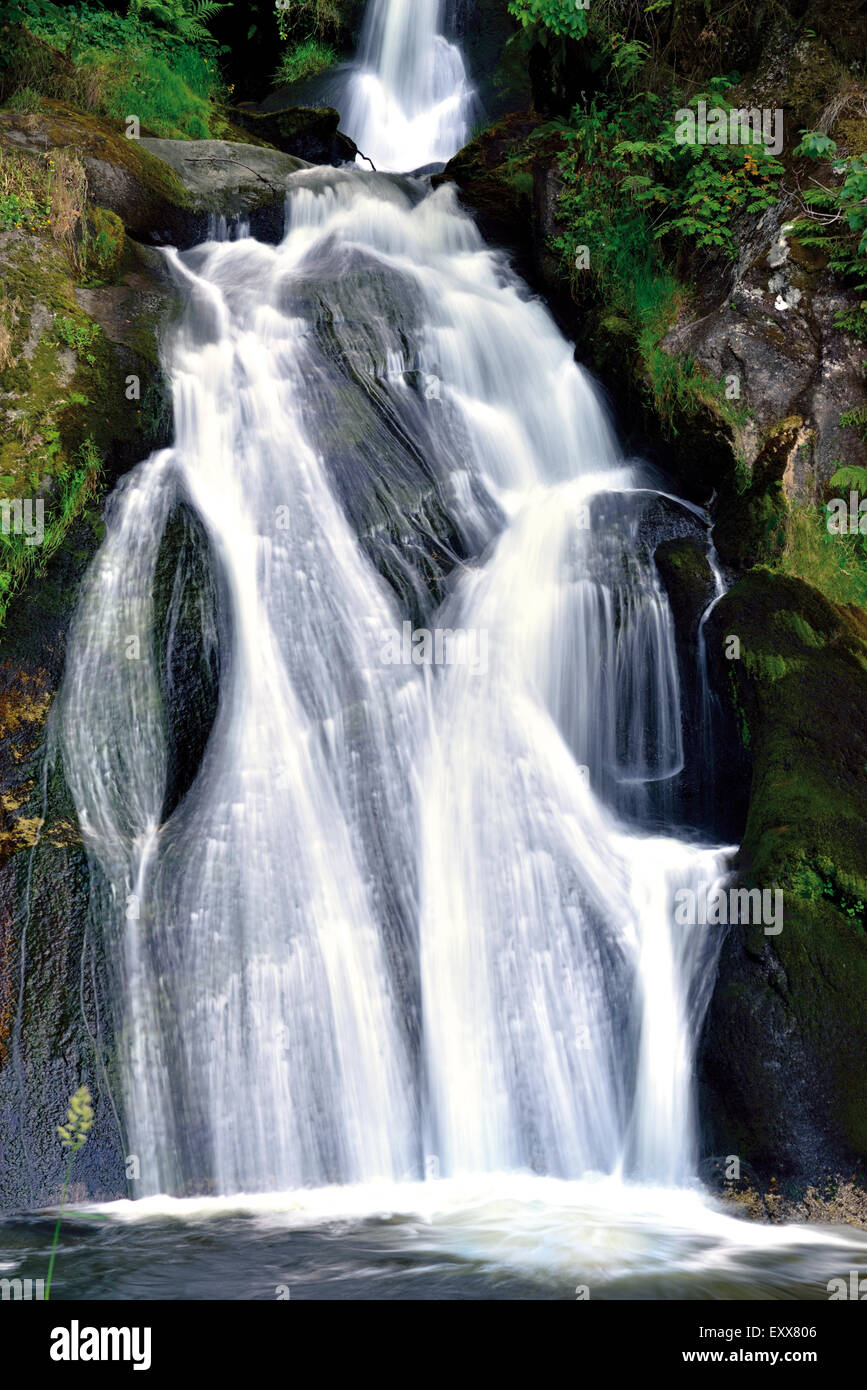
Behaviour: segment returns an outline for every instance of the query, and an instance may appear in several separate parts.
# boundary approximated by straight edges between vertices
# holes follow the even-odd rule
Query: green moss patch
[[[18,230],[0,234],[0,300],[11,308],[4,320],[7,338],[0,374],[0,494],[13,510],[0,533],[0,622],[11,599],[32,576],[40,575],[65,538],[73,522],[98,496],[120,468],[136,460],[163,429],[163,412],[154,405],[154,393],[161,394],[156,364],[155,319],[136,325],[142,337],[149,338],[150,358],[110,339],[99,322],[78,303],[77,279],[82,278],[74,256],[46,230],[39,233]],[[129,254],[119,219],[98,209],[87,209],[84,221],[90,235],[105,237],[101,269],[116,274]],[[44,534],[36,544],[28,534],[17,508],[41,508]],[[127,395],[132,377],[139,383],[136,400]],[[89,291],[94,294],[124,294],[126,289]]]
[[[867,699],[867,656],[863,617],[835,607],[806,583],[758,569],[741,580],[719,604],[710,623],[718,653],[726,636],[736,633],[741,643],[741,660],[717,663],[727,668],[728,685],[753,757],[752,792],[740,859],[740,880],[746,886],[783,888],[785,924],[779,936],[767,937],[759,926],[744,929],[744,945],[755,960],[767,961],[767,983],[717,1001],[724,1017],[762,1009],[762,990],[774,988],[782,1026],[792,1029],[816,1073],[833,1088],[829,1103],[840,1127],[838,1139],[850,1153],[867,1150],[867,1080],[862,1063],[867,1051],[867,909],[867,888],[863,844],[867,791],[867,728],[860,714]],[[761,1092],[763,1075],[759,1070],[750,1085]]]

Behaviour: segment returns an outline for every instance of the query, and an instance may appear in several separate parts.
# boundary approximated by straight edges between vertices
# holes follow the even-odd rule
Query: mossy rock
[[[538,141],[532,150],[527,141],[539,124],[539,119],[531,113],[511,113],[467,144],[432,181],[435,186],[448,182],[456,184],[463,200],[476,217],[486,237],[516,254],[522,265],[533,260],[536,243],[536,229],[534,225],[534,163],[543,160],[546,152]]]
[[[118,215],[110,210],[91,205],[86,212],[83,224],[83,237],[85,261],[88,279],[93,283],[110,282],[117,278],[127,250],[127,241],[124,226]]]
[[[35,113],[0,112],[0,147],[38,155],[53,149],[69,150],[78,156],[87,174],[89,200],[118,214],[130,235],[153,244],[187,244],[191,222],[197,225],[187,192],[169,165],[144,150],[141,140],[126,138],[123,125],[73,108],[58,101],[48,101],[42,111]]]
[[[0,629],[10,603],[29,587],[39,590],[47,559],[66,544],[66,534],[81,511],[99,500],[116,478],[167,437],[169,418],[167,390],[159,360],[159,338],[177,297],[160,253],[129,241],[115,215],[86,207],[82,222],[105,233],[102,261],[84,263],[101,271],[105,279],[86,275],[69,242],[58,242],[46,231],[12,230],[0,233],[0,321],[6,345],[0,367],[0,494],[23,508],[43,509],[43,533],[35,543],[18,527],[3,535],[0,553]]]
[[[833,52],[833,44],[826,42],[830,35],[826,32],[824,37],[817,33],[812,37],[806,35],[794,38],[789,32],[780,50],[766,52],[763,62],[769,76],[763,85],[763,97],[768,107],[784,109],[788,149],[797,145],[800,129],[813,129],[847,78],[841,59]]]
[[[91,439],[115,478],[149,445],[142,402],[158,377],[158,335],[174,294],[157,254],[124,242],[113,247],[114,271],[125,271],[117,283],[89,289],[77,286],[66,250],[49,238],[16,231],[0,233],[0,278],[6,302],[11,305],[11,341],[7,364],[0,372],[0,416],[5,424],[0,452],[0,472],[9,491],[63,476],[87,439]]]
[[[682,537],[661,543],[654,552],[654,558],[666,588],[678,638],[682,642],[693,666],[697,658],[697,637],[701,617],[714,596],[715,583],[705,549],[695,537]]]
[[[279,240],[283,234],[287,183],[291,175],[309,166],[305,161],[268,147],[221,140],[186,140],[143,137],[140,141],[144,153],[169,169],[183,188],[186,209],[193,216],[179,245],[190,245],[190,239],[203,240],[208,228],[208,219],[214,216],[249,219],[253,234],[260,239]]]
[[[287,106],[275,109],[240,108],[233,111],[233,121],[247,132],[248,136],[260,143],[266,143],[285,153],[316,165],[330,165],[353,161],[358,149],[348,137],[339,132],[340,113],[332,107]]]
[[[86,171],[89,202],[117,216],[130,236],[147,244],[187,248],[205,239],[211,216],[248,217],[255,221],[254,232],[273,238],[282,235],[286,182],[290,174],[307,165],[278,150],[254,144],[212,140],[194,141],[150,138],[128,138],[121,124],[80,111],[51,100],[37,113],[0,112],[0,148],[40,157],[53,149],[74,151]]]
[[[749,476],[749,484],[737,492],[734,478],[730,478],[719,503],[713,534],[715,544],[723,560],[741,572],[756,565],[772,565],[778,560],[786,541],[787,502],[784,490],[784,480],[792,453],[805,435],[804,421],[797,415],[781,421],[768,431]]]
[[[740,886],[784,890],[784,924],[780,934],[768,934],[758,925],[732,927],[724,944],[702,1060],[712,1151],[737,1153],[762,1172],[810,1175],[842,1169],[867,1152],[867,1016],[867,859],[862,842],[867,805],[867,730],[859,714],[867,698],[867,621],[861,612],[836,608],[808,584],[758,569],[743,578],[718,605],[709,622],[709,646],[719,692],[736,714],[753,763],[748,817],[737,869]],[[740,641],[740,659],[726,660],[725,643],[734,634]]]

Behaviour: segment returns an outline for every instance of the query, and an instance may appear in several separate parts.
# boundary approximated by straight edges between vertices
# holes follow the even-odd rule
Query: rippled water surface
[[[241,1198],[148,1199],[72,1209],[62,1224],[52,1299],[397,1300],[751,1299],[828,1300],[827,1281],[855,1269],[867,1274],[867,1235],[849,1228],[764,1225],[738,1220],[696,1191],[633,1187],[609,1179],[572,1183],[543,1178],[483,1175],[476,1179],[332,1188]],[[47,1213],[6,1220],[0,1227],[0,1274],[37,1278],[45,1273],[55,1218]]]

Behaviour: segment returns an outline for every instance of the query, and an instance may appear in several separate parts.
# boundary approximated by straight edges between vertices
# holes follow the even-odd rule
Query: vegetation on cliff
[[[637,7],[615,0],[581,10],[563,0],[511,0],[509,7],[520,28],[508,47],[533,75],[534,108],[480,135],[448,168],[493,235],[522,251],[523,228],[531,228],[532,260],[549,293],[569,300],[580,353],[613,388],[622,413],[642,419],[647,438],[661,430],[683,486],[700,500],[723,488],[729,521],[734,510],[761,545],[755,559],[814,583],[836,602],[861,602],[867,590],[862,537],[828,537],[824,505],[865,466],[863,347],[867,275],[864,48],[855,5],[843,5],[837,26],[829,26],[814,5],[799,13],[781,2],[759,17],[745,5],[667,4]],[[727,128],[724,134],[694,133],[709,114]]]
[[[38,109],[41,98],[54,97],[91,112],[122,121],[133,113],[144,127],[159,135],[199,138],[222,134],[227,125],[218,105],[227,95],[219,70],[219,49],[202,21],[184,25],[182,16],[195,14],[195,6],[181,13],[176,24],[150,23],[146,6],[131,4],[127,14],[118,14],[103,5],[87,4],[67,8],[38,3],[34,13],[22,15],[26,25],[6,26],[5,60],[0,71],[0,94],[14,110]]]
[[[0,533],[0,622],[11,597],[31,575],[42,573],[76,518],[97,496],[107,462],[106,483],[162,430],[161,384],[155,335],[160,290],[146,298],[154,268],[143,261],[143,252],[129,239],[119,215],[88,198],[87,148],[49,143],[42,153],[22,146],[13,137],[17,128],[0,115],[0,424],[0,490],[12,512]],[[139,313],[121,326],[104,318],[111,297]],[[16,508],[41,518],[21,525]]]

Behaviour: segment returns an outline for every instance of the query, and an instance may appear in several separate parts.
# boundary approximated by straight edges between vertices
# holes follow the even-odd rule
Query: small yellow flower
[[[91,1095],[88,1087],[83,1084],[71,1098],[68,1110],[67,1123],[57,1127],[63,1147],[68,1148],[72,1157],[85,1143],[94,1118]]]

